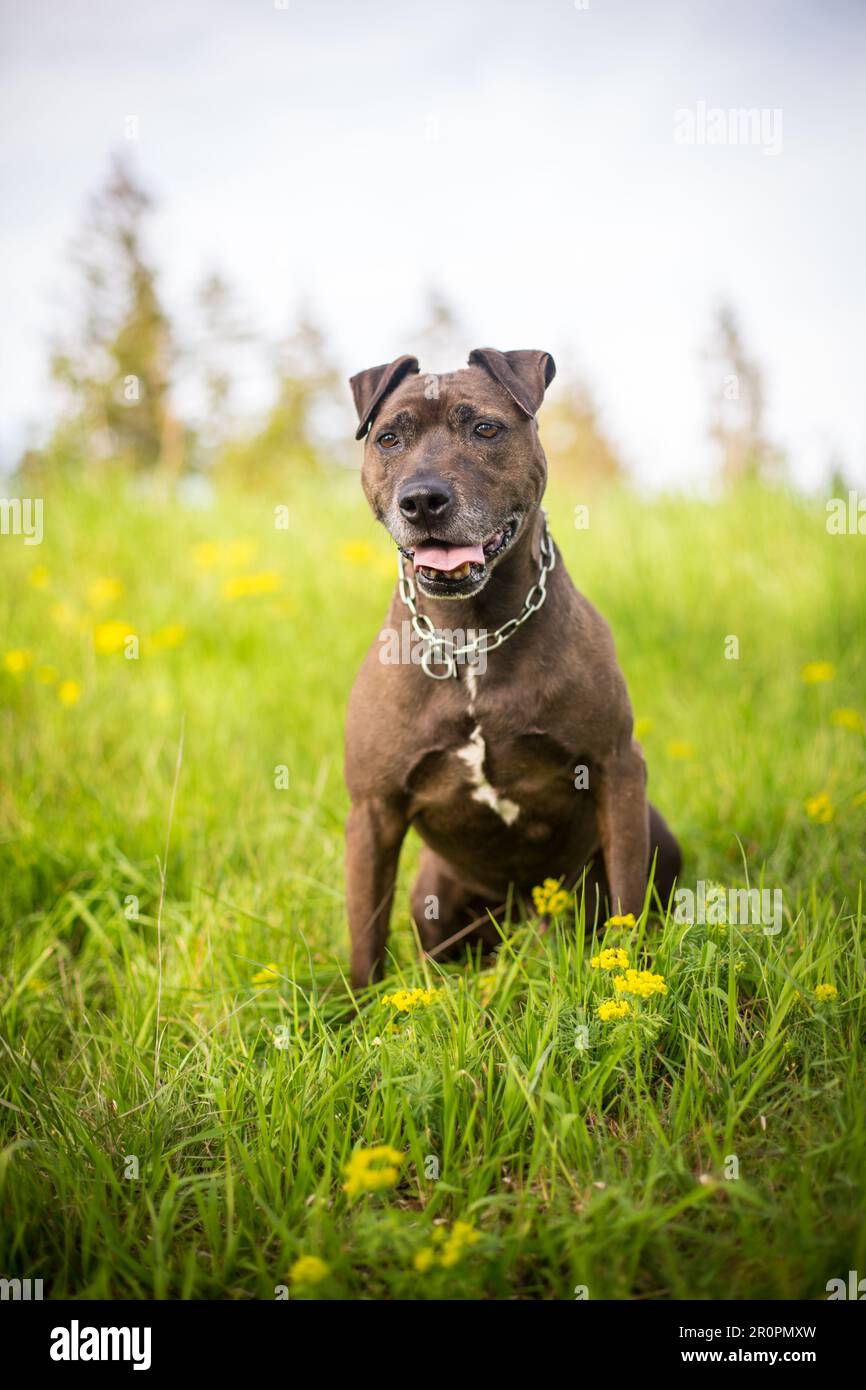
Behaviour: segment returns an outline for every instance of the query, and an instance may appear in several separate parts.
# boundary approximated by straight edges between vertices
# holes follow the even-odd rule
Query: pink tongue
[[[468,562],[484,564],[484,553],[481,545],[464,546],[427,544],[417,547],[414,552],[413,561],[415,568],[422,566],[444,571],[451,571]]]

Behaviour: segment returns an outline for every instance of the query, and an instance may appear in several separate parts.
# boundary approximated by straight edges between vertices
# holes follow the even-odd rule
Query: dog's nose
[[[422,526],[429,530],[447,519],[455,503],[455,494],[448,484],[440,479],[421,480],[417,479],[409,479],[403,484],[398,495],[398,505],[401,513],[406,520],[415,525]]]

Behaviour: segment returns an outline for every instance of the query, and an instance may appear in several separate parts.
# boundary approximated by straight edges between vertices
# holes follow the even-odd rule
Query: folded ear
[[[373,416],[382,401],[399,383],[407,374],[417,374],[419,370],[418,358],[404,354],[390,363],[367,369],[350,378],[350,384],[360,423],[355,438],[361,440],[366,434]]]
[[[521,410],[529,417],[535,416],[544,398],[545,390],[555,376],[556,369],[553,357],[547,352],[531,350],[515,350],[503,352],[490,348],[478,348],[470,351],[468,363],[481,365],[507,390]]]

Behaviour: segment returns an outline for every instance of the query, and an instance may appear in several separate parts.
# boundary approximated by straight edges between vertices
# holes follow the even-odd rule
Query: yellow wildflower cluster
[[[81,687],[80,683],[72,679],[65,679],[58,686],[57,694],[60,703],[67,707],[71,707],[78,703],[81,695]]]
[[[33,655],[29,650],[15,649],[4,653],[3,666],[6,671],[17,677],[23,677],[33,667]],[[78,703],[83,689],[77,680],[67,679],[60,682],[57,689],[57,695],[60,703],[66,707],[71,707]],[[48,665],[41,665],[34,670],[36,680],[42,685],[51,685],[58,682],[58,673],[56,668]]]
[[[465,1249],[479,1241],[479,1234],[470,1223],[459,1220],[455,1221],[449,1234],[441,1227],[434,1230],[432,1237],[433,1242],[440,1247],[438,1250],[430,1246],[423,1247],[416,1252],[413,1258],[413,1266],[419,1273],[425,1273],[435,1262],[448,1269],[459,1262]]]
[[[153,634],[148,644],[148,648],[152,652],[174,649],[182,643],[186,635],[186,629],[183,624],[173,623],[163,627]]]
[[[694,755],[695,751],[694,746],[690,741],[674,739],[667,742],[666,749],[669,757],[676,760],[690,760]]]
[[[252,978],[252,984],[256,986],[263,986],[276,982],[280,974],[280,968],[278,964],[271,962],[258,971]]]
[[[851,708],[837,708],[832,711],[830,716],[831,724],[835,727],[847,729],[860,734],[866,734],[866,722],[858,710]]]
[[[193,561],[201,569],[222,568],[239,568],[249,564],[255,556],[257,547],[254,540],[246,538],[239,538],[228,541],[203,541],[194,546],[192,552]]]
[[[383,996],[382,1003],[391,1005],[399,1012],[408,1013],[416,1009],[430,1006],[441,993],[443,989],[428,989],[416,988],[411,990],[401,990],[391,994]]]
[[[818,824],[829,824],[834,818],[834,809],[829,796],[825,791],[807,799],[804,804],[809,819]]]
[[[624,976],[618,976],[614,978],[613,983],[618,994],[629,994],[644,998],[648,998],[656,994],[663,995],[667,993],[667,986],[662,975],[653,973],[647,970],[639,971],[631,968],[626,971]]]
[[[804,683],[811,684],[821,683],[832,680],[835,675],[835,668],[832,663],[825,661],[813,661],[803,666],[801,670],[801,678]]]
[[[290,1271],[290,1282],[294,1287],[298,1287],[315,1285],[323,1281],[329,1273],[329,1269],[326,1263],[318,1257],[310,1255],[298,1257]]]
[[[633,913],[626,914],[616,914],[607,919],[604,925],[608,928],[633,928],[636,924],[636,920]]]
[[[346,1177],[343,1189],[350,1198],[364,1191],[378,1191],[395,1185],[399,1178],[399,1171],[404,1155],[386,1144],[365,1149],[356,1150],[351,1156],[343,1171]]]
[[[93,641],[97,653],[104,655],[112,654],[124,648],[128,637],[135,635],[135,628],[127,621],[112,619],[96,625],[93,630]]]
[[[262,571],[262,572],[240,575],[224,580],[222,588],[223,595],[230,600],[240,598],[253,597],[276,592],[281,586],[281,575],[275,571]]]
[[[4,667],[10,674],[20,675],[27,671],[32,664],[32,654],[29,650],[15,649],[7,652],[4,657]]]
[[[623,1000],[619,1001],[610,999],[603,1002],[598,1008],[597,1013],[601,1021],[606,1022],[621,1020],[629,1015],[631,1011],[631,1007],[629,1003]]]
[[[87,592],[88,602],[95,607],[102,607],[115,601],[123,595],[124,587],[120,580],[110,577],[100,577],[92,582],[89,586]]]
[[[819,1002],[828,1002],[838,997],[838,988],[832,984],[825,983],[817,985],[815,992],[816,998]]]
[[[592,968],[606,971],[616,969],[625,969],[628,965],[628,954],[623,948],[605,948],[599,954],[592,957],[590,963]]]
[[[570,901],[570,896],[568,892],[561,888],[561,881],[551,878],[546,878],[543,884],[532,889],[532,896],[535,907],[539,915],[546,916],[554,916],[565,911]]]

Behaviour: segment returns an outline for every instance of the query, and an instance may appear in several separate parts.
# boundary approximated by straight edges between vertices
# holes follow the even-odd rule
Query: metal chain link
[[[415,600],[416,589],[412,578],[405,574],[403,553],[398,549],[397,560],[400,597],[410,611],[412,629],[425,646],[420,665],[428,677],[439,680],[457,677],[457,659],[493,652],[513,635],[544,604],[547,594],[547,577],[556,564],[556,552],[548,530],[546,514],[544,514],[544,527],[540,544],[539,577],[527,594],[521,614],[509,620],[488,637],[486,633],[459,648],[435,628],[428,615],[419,614]],[[441,675],[431,668],[435,665],[443,665],[445,669]]]

